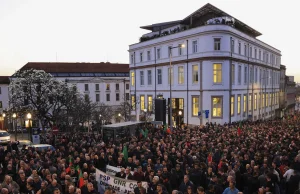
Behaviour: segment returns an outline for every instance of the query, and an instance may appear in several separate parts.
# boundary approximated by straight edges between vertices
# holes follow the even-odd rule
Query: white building
[[[219,123],[232,122],[247,119],[269,118],[274,116],[279,103],[279,87],[281,51],[257,39],[260,33],[242,22],[210,4],[208,4],[181,20],[140,27],[152,31],[143,35],[138,43],[129,46],[130,62],[130,90],[132,103],[135,109],[132,113],[138,116],[143,113],[143,109],[153,110],[153,99],[162,97],[168,100],[170,96],[170,81],[171,85],[173,103],[172,108],[174,122],[178,122],[195,125],[203,124],[208,121]],[[209,110],[208,118],[203,114],[203,110]],[[185,48],[177,47],[185,44]],[[170,71],[170,63],[172,59],[172,67]],[[200,118],[198,112],[202,112]],[[181,110],[182,116],[178,115]]]
[[[7,76],[0,76],[0,128],[1,130],[5,128],[4,119],[6,119],[2,117],[3,115],[3,111],[7,109],[9,106],[9,98],[8,91],[9,81],[9,77]]]
[[[99,103],[103,103],[108,106],[117,107],[123,102],[130,99],[129,64],[107,63],[63,63],[55,62],[51,63],[43,62],[29,62],[21,68],[21,70],[30,69],[44,70],[46,72],[52,74],[56,78],[76,85],[79,91],[84,95],[88,95],[93,102]]]

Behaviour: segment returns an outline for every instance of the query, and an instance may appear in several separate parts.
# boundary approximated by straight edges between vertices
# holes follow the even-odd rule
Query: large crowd
[[[134,136],[127,136],[117,140],[104,141],[100,133],[73,133],[63,134],[55,146],[56,150],[39,151],[24,147],[19,151],[16,141],[11,143],[6,148],[0,146],[0,188],[1,194],[98,194],[98,186],[95,175],[96,168],[105,172],[107,164],[122,169],[117,173],[116,177],[137,181],[137,186],[134,190],[134,194],[186,194],[192,194],[196,193],[203,194],[251,194],[255,193],[262,194],[300,194],[300,114],[296,113],[283,118],[260,121],[244,121],[240,123],[235,123],[220,125],[208,122],[205,126],[175,128],[171,131],[160,127],[155,127],[150,124],[138,130]],[[50,134],[45,140],[49,145],[54,143],[54,136]],[[115,193],[112,187],[107,187],[104,193],[109,194]],[[148,182],[148,188],[143,188],[142,182]],[[127,153],[122,152],[126,146]]]

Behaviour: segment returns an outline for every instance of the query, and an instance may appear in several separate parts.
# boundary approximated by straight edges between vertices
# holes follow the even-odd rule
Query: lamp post
[[[101,125],[100,129],[100,133],[101,132],[103,123],[102,120],[102,115],[100,113],[99,117],[100,121],[100,127]]]
[[[184,44],[180,44],[176,47],[169,47],[169,53],[170,63],[169,78],[169,82],[170,86],[169,91],[170,95],[169,102],[169,110],[170,130],[173,131],[172,114],[172,74],[171,76],[172,70],[172,49],[177,48],[184,48],[185,46]]]
[[[0,129],[4,130],[4,126],[5,118],[6,114],[4,112],[2,115],[2,128]]]
[[[15,125],[15,121],[17,117],[17,114],[15,113],[14,112],[12,116],[13,120],[13,129],[15,133],[15,141],[17,141],[17,131]]]
[[[146,128],[147,118],[146,120],[147,114],[147,109],[144,109],[144,114],[145,122],[145,126]]]
[[[29,136],[31,136],[29,138],[32,142],[32,135],[31,132],[32,134],[31,127],[31,121],[32,117],[31,113],[28,113],[26,116],[28,120]]]
[[[118,113],[119,121],[120,123],[121,121],[121,113]]]
[[[178,122],[178,126],[181,126],[181,119],[182,113],[181,109],[178,113],[179,117]]]

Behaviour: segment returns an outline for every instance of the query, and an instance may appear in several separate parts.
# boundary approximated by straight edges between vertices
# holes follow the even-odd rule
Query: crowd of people
[[[107,164],[122,169],[117,173],[116,177],[137,181],[137,187],[132,191],[136,194],[192,194],[196,193],[203,194],[251,194],[255,193],[262,194],[300,194],[300,114],[296,113],[285,118],[260,121],[244,121],[240,123],[235,123],[220,125],[213,123],[208,123],[204,126],[176,128],[167,131],[162,127],[155,127],[150,124],[140,130],[133,136],[127,136],[117,140],[112,139],[104,142],[100,133],[71,133],[62,135],[59,144],[53,145],[56,149],[55,151],[50,149],[42,151],[24,147],[20,151],[17,146],[18,142],[13,142],[8,145],[6,150],[0,146],[0,189],[2,194],[61,194],[98,194],[98,186],[95,175],[96,167],[105,173]],[[54,142],[54,135],[49,135],[45,141],[50,144]],[[115,193],[114,188],[107,187],[104,193],[109,194]],[[142,182],[148,182],[148,188],[143,188]],[[127,153],[123,154],[126,146]]]

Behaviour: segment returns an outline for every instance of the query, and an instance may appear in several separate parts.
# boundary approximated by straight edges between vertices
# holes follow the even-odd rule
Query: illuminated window
[[[198,116],[199,108],[199,97],[192,97],[192,115],[194,116]]]
[[[184,84],[184,67],[183,66],[179,66],[178,69],[178,84]]]
[[[193,65],[192,68],[192,76],[193,82],[194,84],[198,83],[198,65]]]
[[[246,112],[247,108],[247,97],[245,94],[243,97],[243,112]]]
[[[212,116],[215,117],[222,117],[222,111],[223,113],[222,108],[223,104],[222,100],[223,102],[223,97],[212,97]]]
[[[142,95],[140,97],[140,110],[143,111],[144,111],[145,107],[145,97],[146,96]]]
[[[257,110],[257,94],[254,94],[254,110]]]
[[[135,95],[131,95],[131,104],[132,110],[135,110],[136,109],[135,102]]]
[[[233,96],[235,95],[231,96],[231,116],[235,115],[234,114],[234,109],[235,105],[234,107],[235,100],[235,96]]]
[[[248,99],[249,97],[248,107],[248,111],[251,111],[252,109],[252,94],[249,94],[249,95]]]
[[[222,83],[222,64],[213,64],[213,83],[218,84]]]
[[[131,86],[134,86],[135,82],[135,76],[134,72],[131,72]]]
[[[265,94],[263,92],[262,97],[262,108],[266,107],[265,106]]]
[[[179,109],[183,109],[184,105],[184,99],[183,98],[179,98]]]
[[[108,90],[109,92],[110,88],[110,84],[106,84],[106,90]]]
[[[266,102],[265,106],[267,107],[268,105],[269,94],[267,92],[266,97]]]
[[[238,95],[237,100],[237,114],[240,114],[241,112],[241,95]]]
[[[148,96],[148,111],[151,112],[153,111],[153,97],[152,96]]]
[[[173,83],[173,68],[168,68],[168,83],[170,86],[170,81],[172,85]]]

